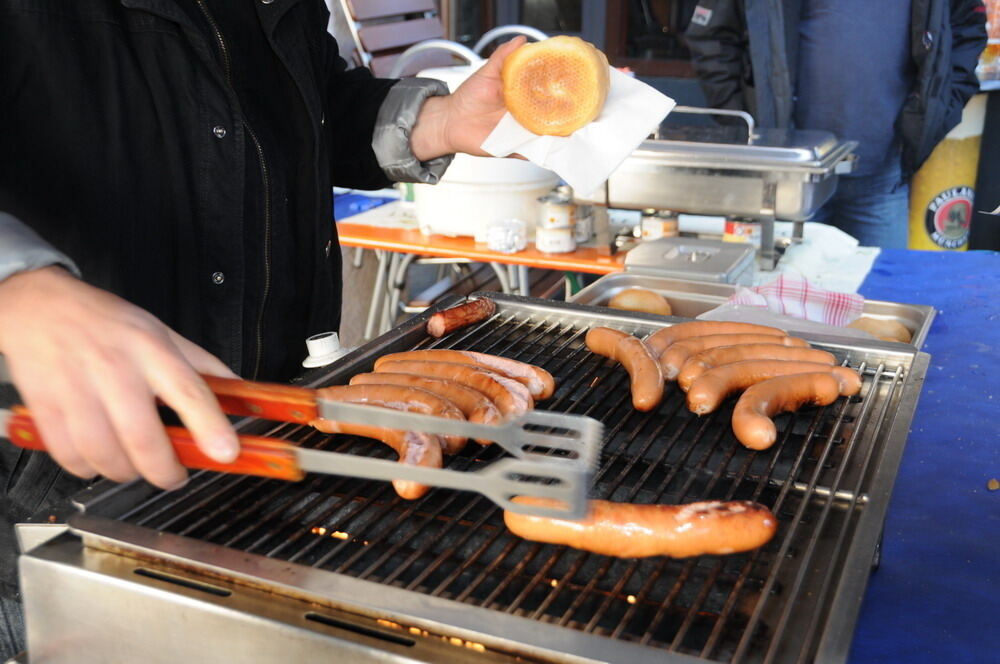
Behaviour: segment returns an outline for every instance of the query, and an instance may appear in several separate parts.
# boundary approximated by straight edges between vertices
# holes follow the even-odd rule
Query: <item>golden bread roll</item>
[[[533,133],[541,135],[568,136],[597,118],[603,108],[610,84],[608,62],[604,54],[589,43],[577,37],[558,36],[546,40],[521,46],[505,59],[502,70],[503,91],[506,108],[521,125]]]
[[[642,312],[661,315],[671,315],[672,309],[670,305],[662,296],[655,292],[640,288],[629,288],[621,291],[612,297],[608,303],[608,307],[616,309]]]
[[[912,337],[911,333],[907,328],[897,321],[889,319],[882,319],[870,318],[862,316],[847,326],[867,332],[880,340],[907,343],[911,341]]]

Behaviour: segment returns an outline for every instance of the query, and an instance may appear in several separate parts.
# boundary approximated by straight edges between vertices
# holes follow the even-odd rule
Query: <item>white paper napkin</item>
[[[513,153],[518,153],[534,163],[555,172],[581,196],[591,195],[642,141],[653,131],[677,103],[650,86],[611,68],[609,92],[602,112],[596,120],[567,137],[539,136],[529,131],[517,122],[510,113],[506,113],[482,145],[482,149],[496,157],[505,157]]]

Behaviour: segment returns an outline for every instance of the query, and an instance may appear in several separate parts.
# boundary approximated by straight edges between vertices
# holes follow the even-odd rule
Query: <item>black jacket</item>
[[[247,376],[261,338],[242,329],[247,312],[256,305],[247,290],[264,282],[264,262],[245,247],[262,245],[256,218],[244,219],[245,169],[253,179],[258,160],[248,147],[243,109],[224,71],[219,46],[197,19],[196,0],[0,0],[0,213],[11,214],[76,263],[85,280],[136,303]],[[296,204],[299,227],[282,248],[299,275],[275,274],[269,302],[278,310],[291,308],[276,299],[296,297],[296,320],[304,320],[281,375],[265,374],[261,378],[286,378],[293,357],[304,354],[304,335],[338,328],[340,312],[340,257],[332,215],[331,185],[375,189],[390,183],[372,145],[378,116],[399,85],[394,81],[374,79],[366,69],[348,70],[326,28],[330,16],[322,0],[228,0],[212,4],[221,11],[240,1],[257,13],[268,43],[293,81],[287,121],[296,125],[279,135],[304,137],[299,150],[303,189]]]
[[[746,110],[752,113],[761,127],[791,127],[798,30],[798,8],[801,0],[701,0],[686,35],[694,64],[709,104],[713,107]],[[905,177],[915,172],[949,130],[960,122],[962,110],[969,98],[980,89],[975,70],[979,55],[986,46],[985,11],[981,0],[912,0],[910,33],[912,58],[916,69],[915,84],[895,124],[902,141],[902,166]]]

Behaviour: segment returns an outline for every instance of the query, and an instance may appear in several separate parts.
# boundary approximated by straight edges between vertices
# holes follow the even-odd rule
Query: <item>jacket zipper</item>
[[[263,318],[270,290],[271,278],[271,196],[269,172],[262,147],[254,131],[245,118],[241,118],[241,122],[253,144],[259,160],[264,191],[264,209],[265,225],[264,248],[264,284],[256,327],[256,353],[252,380],[257,378],[261,368],[263,348]],[[197,0],[197,5],[213,31],[222,57],[227,84],[232,88],[230,52],[217,23],[202,0]]]

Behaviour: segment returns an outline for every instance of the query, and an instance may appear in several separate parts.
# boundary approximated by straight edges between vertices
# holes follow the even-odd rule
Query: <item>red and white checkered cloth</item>
[[[839,326],[845,326],[861,316],[865,299],[857,294],[843,293],[825,290],[811,285],[805,280],[796,276],[782,275],[769,284],[752,288],[741,288],[726,301],[731,304],[764,308],[772,312],[797,318]]]

